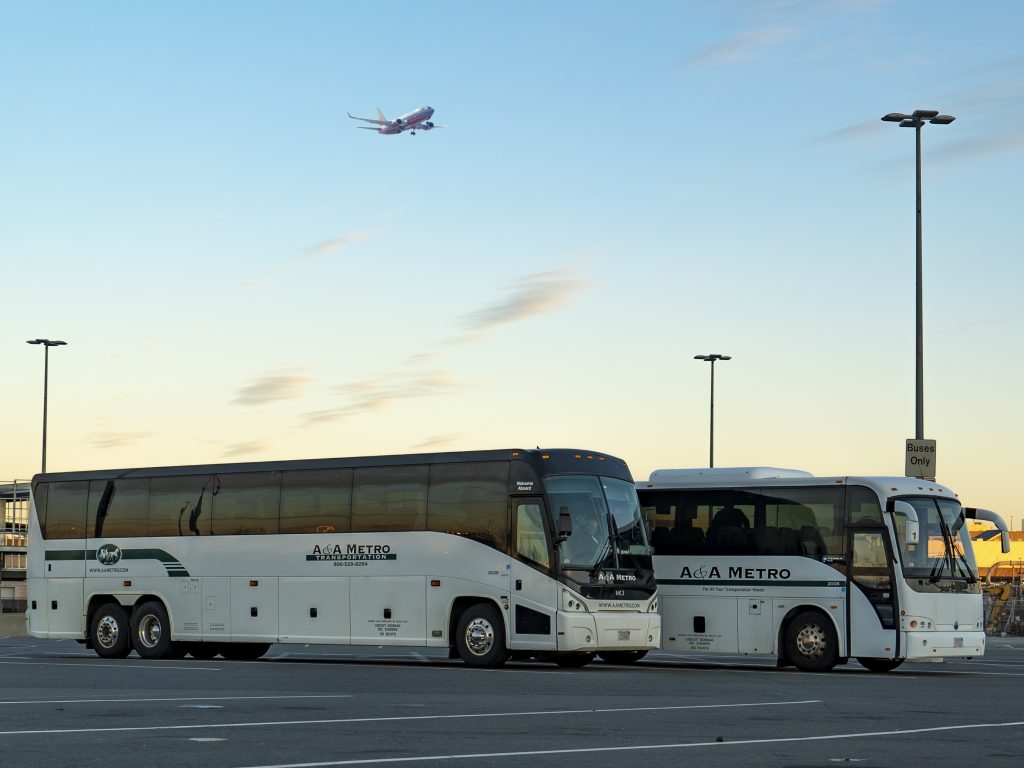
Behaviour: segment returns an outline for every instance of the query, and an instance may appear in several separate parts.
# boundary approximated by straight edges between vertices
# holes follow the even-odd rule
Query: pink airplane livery
[[[434,113],[434,109],[428,106],[424,106],[393,120],[388,120],[383,114],[380,108],[377,109],[377,119],[357,117],[347,113],[350,118],[371,123],[378,127],[359,126],[359,128],[375,131],[383,135],[393,135],[408,131],[414,136],[417,130],[428,131],[440,126],[434,124],[430,119]]]

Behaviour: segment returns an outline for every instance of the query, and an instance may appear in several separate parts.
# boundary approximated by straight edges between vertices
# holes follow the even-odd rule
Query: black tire
[[[838,638],[830,619],[820,612],[814,611],[806,611],[799,614],[790,622],[785,635],[785,651],[787,657],[798,670],[809,672],[825,672],[831,670],[838,661]]]
[[[505,641],[505,626],[502,616],[491,603],[478,603],[465,610],[457,622],[454,643],[460,657],[468,666],[491,668],[501,667],[507,660],[509,655]]]
[[[864,667],[871,672],[876,673],[884,673],[892,671],[899,667],[904,661],[904,659],[887,659],[879,658],[857,657],[857,661]]]
[[[136,607],[132,619],[132,644],[140,657],[151,659],[174,658],[178,650],[171,639],[170,622],[165,607],[158,601],[148,601]]]
[[[89,639],[91,647],[102,658],[125,658],[131,653],[132,647],[131,637],[132,633],[128,612],[119,603],[106,603],[97,608],[90,621]]]
[[[631,664],[636,662],[645,657],[649,651],[641,650],[639,651],[611,651],[599,652],[597,655],[604,661],[611,664]]]
[[[226,660],[241,661],[255,660],[263,656],[270,649],[270,643],[224,643],[220,649],[220,653]]]
[[[595,659],[595,653],[587,652],[582,653],[574,653],[556,654],[550,658],[559,666],[566,668],[580,668],[585,666]]]
[[[186,642],[181,644],[185,647],[186,651],[193,659],[202,660],[210,660],[217,656],[221,651],[221,647],[219,643],[203,642]]]

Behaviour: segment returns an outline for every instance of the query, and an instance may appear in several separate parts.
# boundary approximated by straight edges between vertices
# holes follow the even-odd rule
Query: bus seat
[[[801,527],[799,537],[801,552],[805,556],[819,559],[826,553],[826,549],[823,537],[817,527],[808,525]]]
[[[679,533],[679,554],[701,554],[705,549],[705,539],[704,532],[699,528],[682,528]]]
[[[651,540],[651,544],[654,548],[656,554],[674,554],[672,543],[672,531],[666,527],[657,527],[652,533]]]

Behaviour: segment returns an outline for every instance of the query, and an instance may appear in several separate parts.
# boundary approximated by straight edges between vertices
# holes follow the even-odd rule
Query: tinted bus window
[[[197,475],[189,476],[151,478],[148,532],[151,536],[207,535],[211,533],[211,520],[212,480],[210,476]]]
[[[874,492],[864,486],[849,486],[847,492],[847,505],[849,512],[848,518],[852,526],[883,526],[880,502]]]
[[[277,534],[278,528],[281,472],[252,472],[236,474],[221,474],[216,477],[213,488],[213,535],[258,534]]]
[[[327,470],[289,471],[283,473],[281,500],[280,533],[323,533],[348,532],[350,528],[352,485],[352,469],[334,469]]]
[[[49,486],[45,528],[43,534],[46,539],[61,539],[84,538],[86,527],[86,513],[88,481],[52,482]]]
[[[754,533],[758,554],[795,554],[817,559],[825,555],[841,555],[844,550],[844,532],[843,489],[839,487],[795,487],[783,489],[772,489],[764,491],[764,527],[758,526]]]
[[[471,538],[503,551],[508,550],[508,486],[510,466],[508,462],[482,462],[478,463],[440,464],[430,467],[430,483],[427,510],[427,529]]]
[[[33,497],[36,509],[36,512],[41,532],[45,535],[45,524],[48,489],[48,483],[39,482],[33,490]]]
[[[376,532],[425,530],[428,470],[428,466],[406,466],[356,469],[354,473],[351,527],[352,532]]]
[[[90,482],[87,526],[90,537],[123,537],[147,535],[149,479],[119,479],[106,481],[94,481]]]

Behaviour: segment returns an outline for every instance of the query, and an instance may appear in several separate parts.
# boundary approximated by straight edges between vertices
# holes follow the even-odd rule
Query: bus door
[[[553,555],[545,506],[542,497],[512,497],[513,552],[510,561],[510,609],[508,614],[510,649],[527,648],[534,650],[556,650],[556,608],[559,595],[552,569]]]
[[[883,527],[861,528],[852,526],[848,531],[849,566],[847,655],[851,657],[896,658],[900,656],[897,627],[898,608],[893,569],[894,561],[887,529]]]

